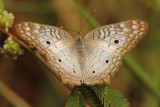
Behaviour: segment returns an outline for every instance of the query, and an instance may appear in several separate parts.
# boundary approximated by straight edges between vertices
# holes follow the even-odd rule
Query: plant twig
[[[2,28],[0,26],[0,31],[1,31],[7,35],[10,36],[16,41],[20,44],[27,49],[31,51],[29,46],[19,39],[15,36],[8,32]]]
[[[16,107],[31,107],[31,105],[29,104],[23,99],[19,96],[13,91],[3,83],[0,81],[0,95],[1,95],[8,101]]]
[[[128,69],[129,69],[129,71],[139,82],[143,87],[146,90],[153,95],[158,99],[159,102],[160,100],[160,91],[158,89],[157,85],[153,83],[153,82],[149,75],[144,72],[146,71],[142,69],[141,66],[138,65],[136,61],[132,60],[135,58],[133,58],[129,55],[125,55],[123,59],[123,61]],[[70,0],[71,2],[79,12],[85,19],[88,19],[86,18],[90,16],[89,15],[85,10],[77,1],[78,0]],[[90,18],[89,23],[93,28],[96,28],[100,26],[100,25],[97,21],[92,18]]]

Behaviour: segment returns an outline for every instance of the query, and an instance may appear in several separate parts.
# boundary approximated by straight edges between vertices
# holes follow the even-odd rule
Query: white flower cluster
[[[5,53],[6,56],[12,57],[16,59],[18,55],[19,55],[23,54],[23,50],[20,48],[19,44],[10,37],[9,36],[7,40],[6,40],[4,45],[3,46],[2,52]]]
[[[8,13],[5,9],[2,13],[1,15],[0,13],[0,27],[2,27],[6,29],[7,27],[7,29],[12,26],[14,19],[14,15],[12,13]]]
[[[16,59],[19,54],[20,56],[23,52],[23,51],[20,47],[18,43],[10,37],[8,37],[8,38],[3,45],[3,49],[1,46],[0,49],[0,53],[3,53],[7,56],[12,57]],[[7,32],[8,30],[12,25],[14,20],[14,15],[12,13],[8,13],[4,8],[3,2],[0,0],[0,27],[4,28]]]

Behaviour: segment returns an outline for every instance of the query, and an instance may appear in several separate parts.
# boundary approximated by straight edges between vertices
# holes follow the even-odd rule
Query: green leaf
[[[95,92],[101,101],[104,106],[105,107],[126,107],[130,104],[127,102],[127,99],[124,99],[122,94],[119,92],[115,90],[112,90],[111,87],[110,87],[106,85],[96,85],[91,88],[95,91]]]
[[[87,103],[92,107],[103,107],[100,100],[99,99],[94,91],[88,86],[81,86],[80,89],[84,99],[85,99],[86,103]]]
[[[79,86],[76,86],[73,88],[68,101],[65,107],[85,107],[85,105],[83,97],[81,93],[80,88]]]

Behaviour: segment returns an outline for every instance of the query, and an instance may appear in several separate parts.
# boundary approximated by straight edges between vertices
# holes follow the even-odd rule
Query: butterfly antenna
[[[94,9],[87,19],[81,27],[78,33],[79,35],[80,33],[81,32],[83,28],[86,24],[88,21],[96,11],[96,9]]]
[[[60,26],[60,28],[65,30],[72,31],[78,33],[79,31],[74,30],[65,28],[62,26]]]
[[[81,32],[83,28],[91,17],[96,11],[96,9],[94,9],[85,22],[81,27],[79,31],[78,31],[71,29],[64,28],[63,26],[60,26],[60,28],[66,30],[75,32],[79,34],[81,33],[79,32]]]

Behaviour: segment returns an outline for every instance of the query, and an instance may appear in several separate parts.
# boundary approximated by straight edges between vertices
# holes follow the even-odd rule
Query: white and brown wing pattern
[[[141,20],[132,20],[130,21],[122,22],[103,26],[94,30],[93,30],[86,35],[84,39],[86,39],[84,41],[86,48],[88,56],[87,64],[87,71],[85,74],[85,80],[86,84],[93,84],[110,83],[111,76],[114,76],[115,72],[118,70],[120,65],[121,65],[121,61],[122,57],[125,53],[130,51],[136,44],[145,34],[147,29],[148,29],[148,26],[146,22]]]
[[[105,41],[108,45],[106,48],[110,50],[120,54],[122,55],[131,50],[142,37],[146,34],[146,30],[148,29],[148,25],[147,22],[140,20],[132,20],[130,21],[122,22],[108,25],[104,26],[101,27],[91,31],[85,37],[85,41],[87,41],[89,42],[93,40],[101,41]]]
[[[35,47],[41,54],[45,54],[47,52],[53,51],[53,52],[58,50],[60,48],[65,47],[61,45],[64,43],[66,45],[72,45],[74,41],[73,42],[73,38],[70,35],[70,34],[63,30],[57,27],[46,25],[40,24],[29,22],[22,22],[16,25],[16,29],[20,37],[26,41],[31,45]],[[66,44],[66,43],[70,43],[71,44]],[[53,49],[54,47],[54,51]],[[59,42],[60,41],[62,42]],[[68,42],[69,41],[71,42]]]
[[[45,55],[50,66],[52,70],[54,70],[57,75],[61,76],[62,82],[64,83],[68,83],[72,85],[79,85],[84,84],[88,85],[101,84],[105,83],[108,84],[110,83],[111,79],[118,70],[122,63],[122,56],[127,52],[131,50],[136,44],[145,34],[148,27],[146,21],[136,20],[128,21],[114,24],[106,25],[91,31],[85,37],[83,41],[79,35],[74,40],[70,35],[70,34],[63,30],[59,28],[52,26],[34,23],[28,22],[24,22],[17,24],[16,29],[21,38],[28,42],[29,44],[34,46],[41,54]]]
[[[75,40],[70,36],[70,34],[63,30],[59,28],[52,26],[40,24],[29,22],[23,22],[16,25],[16,29],[20,37],[26,41],[31,45],[35,47],[41,54],[45,55],[50,66],[52,70],[54,70],[57,75],[61,76],[63,83],[67,83],[75,85],[75,84],[80,85],[81,78],[81,72],[79,69],[79,65],[77,64],[76,57],[75,49],[74,44]]]

